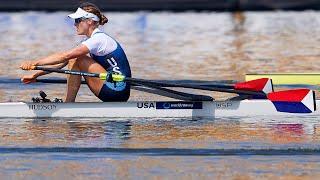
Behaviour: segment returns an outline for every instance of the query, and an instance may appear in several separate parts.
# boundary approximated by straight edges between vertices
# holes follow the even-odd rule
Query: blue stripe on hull
[[[274,106],[276,107],[277,111],[281,112],[296,113],[311,113],[312,111],[301,102],[273,102]]]

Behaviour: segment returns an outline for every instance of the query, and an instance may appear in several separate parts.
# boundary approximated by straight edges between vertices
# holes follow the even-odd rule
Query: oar
[[[242,94],[259,96],[268,99],[273,102],[277,110],[281,112],[302,113],[309,113],[315,111],[316,108],[314,91],[307,89],[301,89],[291,90],[276,92],[272,92],[268,93],[247,91],[243,90],[225,89],[221,88],[200,86],[190,85],[183,85],[166,84],[175,87],[180,87],[196,89],[224,92]],[[50,72],[54,72],[68,74],[87,76],[93,77],[97,77],[105,81],[108,76],[108,73],[99,73],[101,74],[81,72],[67,70],[39,67],[34,67],[35,70],[42,70]],[[114,81],[125,81],[140,84],[146,86],[153,86],[157,88],[164,84],[150,80],[138,79],[127,77],[117,74],[111,74]]]
[[[122,75],[116,74],[111,74],[114,81],[123,81],[125,80],[131,82],[141,83],[146,84],[144,83],[152,84],[163,87],[179,87],[197,89],[223,92],[241,94],[254,95],[264,97],[266,93],[273,92],[273,88],[271,80],[267,78],[263,78],[246,82],[238,83],[232,85],[220,84],[213,85],[207,86],[202,86],[190,84],[182,83],[164,83],[156,81],[126,77]],[[51,72],[61,73],[74,75],[78,75],[92,77],[96,77],[104,80],[108,77],[108,73],[92,73],[75,71],[59,69],[42,67],[38,66],[34,66],[34,70],[41,70]],[[258,93],[253,93],[252,91],[260,92]],[[265,93],[259,93],[263,91]]]
[[[251,81],[247,82],[243,82],[234,84],[216,83],[204,83],[206,82],[201,83],[197,82],[193,83],[191,80],[187,82],[182,80],[173,81],[171,80],[168,81],[164,80],[152,80],[151,84],[152,83],[157,83],[158,86],[163,87],[178,87],[191,85],[197,87],[205,87],[229,89],[242,90],[256,91],[259,92],[261,91],[266,93],[274,91],[272,87],[268,89],[266,88],[261,88],[262,86],[259,87],[255,82],[258,82],[258,80]],[[68,80],[64,79],[36,79],[36,82],[43,83],[66,84]],[[271,85],[270,81],[266,81],[263,79],[259,79],[259,83],[260,82],[261,82],[266,86]],[[86,82],[82,80],[81,84],[86,84]],[[240,86],[243,84],[248,84],[245,86]]]
[[[125,81],[130,82],[146,85],[155,85],[161,87],[169,87],[167,86],[174,87],[178,87],[196,89],[212,91],[224,92],[229,93],[243,94],[247,95],[251,95],[262,98],[266,98],[266,94],[262,92],[256,92],[244,90],[231,89],[218,87],[213,87],[201,86],[189,84],[180,84],[166,83],[162,83],[150,80],[132,78],[117,74],[111,74],[113,80],[117,82],[121,81]],[[49,72],[53,72],[66,74],[77,75],[92,77],[96,77],[102,79],[102,80],[106,80],[108,76],[108,73],[91,73],[75,71],[59,69],[42,67],[38,66],[36,66],[32,69],[37,70],[41,70]]]
[[[272,84],[270,80],[265,78],[261,80],[254,80],[250,83],[251,82],[238,83],[234,85],[227,85],[223,87],[201,86],[189,84],[162,83],[160,82],[149,80],[132,78],[117,74],[111,74],[113,80],[116,81],[124,81],[141,84],[146,85],[153,85],[161,87],[177,87],[197,89],[203,90],[214,91],[239,94],[250,95],[255,96],[259,98],[267,98],[266,93],[272,92],[273,90]],[[66,74],[86,76],[99,78],[103,80],[106,80],[108,76],[108,73],[92,73],[75,71],[59,69],[42,67],[38,66],[34,66],[33,70],[41,70],[49,72],[53,72]],[[267,89],[267,92],[260,92],[264,89],[263,88]],[[268,88],[264,88],[266,84],[269,84]],[[254,84],[259,84],[255,86],[251,85]],[[270,86],[271,83],[271,88]],[[257,92],[254,91],[259,91]]]
[[[191,80],[179,80],[175,81],[169,80],[170,81],[162,80],[156,80],[157,84],[158,82],[157,86],[162,87],[181,87],[181,86],[185,87],[189,85],[192,85],[198,88],[199,87],[205,87],[214,88],[212,87],[227,89],[233,89],[237,88],[235,84],[231,84],[217,83],[213,83],[197,82],[193,83],[193,81]],[[39,83],[58,84],[66,84],[68,80],[64,79],[36,79],[35,82]],[[13,83],[21,83],[21,80],[19,79],[0,79],[0,83],[6,83],[4,84]],[[81,84],[87,84],[86,81],[81,81]],[[139,85],[132,83],[130,84],[133,86],[139,86]]]
[[[138,83],[146,86],[155,85],[161,87],[175,87],[186,88],[202,90],[213,91],[222,92],[239,94],[255,96],[257,98],[267,98],[267,97],[266,93],[259,91],[258,92],[254,91],[242,90],[234,89],[230,89],[235,87],[234,86],[218,87],[193,85],[191,84],[179,84],[167,83],[163,83],[151,80],[139,79],[135,78],[125,77],[122,75],[114,74],[110,74],[112,75],[112,79],[117,82],[121,81],[125,81],[133,83]]]
[[[191,80],[155,80],[155,81],[163,83],[183,84],[188,84],[200,86],[214,87],[225,88],[234,89],[236,84],[239,84],[235,81],[231,80],[223,80],[211,81]],[[305,88],[313,90],[318,90],[320,86],[308,85],[271,85],[274,87],[283,88],[281,89],[301,88]],[[66,84],[68,80],[64,79],[36,79],[36,82],[40,83],[57,84]],[[21,83],[21,79],[0,79],[0,84],[5,83]],[[82,84],[88,84],[84,81],[81,81]],[[262,89],[261,91],[267,93],[269,92],[266,92]],[[167,85],[163,87],[171,87]],[[269,91],[272,92],[273,90]],[[135,86],[134,83],[133,86]]]

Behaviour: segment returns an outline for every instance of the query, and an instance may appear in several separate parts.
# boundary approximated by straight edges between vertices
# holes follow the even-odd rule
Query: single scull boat
[[[229,117],[279,115],[309,115],[320,114],[316,109],[316,105],[320,105],[320,100],[315,101],[315,95],[314,91],[307,89],[298,89],[274,92],[271,79],[264,78],[235,84],[227,84],[204,85],[185,83],[165,83],[157,81],[133,78],[111,73],[100,73],[100,74],[48,68],[35,66],[33,70],[42,70],[52,72],[93,77],[113,81],[125,81],[139,87],[144,91],[178,99],[184,101],[147,101],[125,102],[89,102],[63,103],[59,101],[49,101],[44,93],[39,94],[43,99],[34,98],[32,102],[16,102],[0,103],[0,118],[10,117],[17,118],[33,118],[56,117],[98,118],[121,117],[125,118],[136,117],[150,117],[154,118],[171,117]],[[212,97],[205,95],[198,95],[186,93],[166,88],[168,87],[178,87],[239,94],[239,96],[230,100],[220,101],[215,101]]]

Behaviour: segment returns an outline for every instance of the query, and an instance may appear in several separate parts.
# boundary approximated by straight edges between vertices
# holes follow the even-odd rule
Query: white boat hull
[[[140,117],[150,118],[179,117],[232,117],[255,116],[268,116],[273,115],[277,116],[283,115],[288,116],[295,115],[305,116],[312,115],[319,115],[319,110],[312,113],[302,114],[286,113],[278,112],[271,101],[265,100],[243,100],[241,101],[224,101],[202,102],[192,102],[174,101],[156,102],[146,101],[132,102],[88,103],[28,103],[20,102],[0,103],[0,117],[3,118],[7,117],[18,118],[36,118],[57,117],[92,118],[115,117],[129,118]],[[317,100],[315,104],[320,105],[320,100]]]

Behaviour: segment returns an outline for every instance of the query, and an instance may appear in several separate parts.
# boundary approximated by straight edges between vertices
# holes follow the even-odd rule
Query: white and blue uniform
[[[125,53],[118,42],[116,41],[108,35],[97,28],[93,32],[90,38],[89,38],[81,43],[89,49],[91,58],[93,59],[109,72],[112,71],[123,75],[127,77],[131,77],[131,71],[130,66]],[[130,85],[125,82],[119,82],[115,83],[106,81],[100,91],[98,98],[104,102],[109,101],[127,101],[130,95]]]

